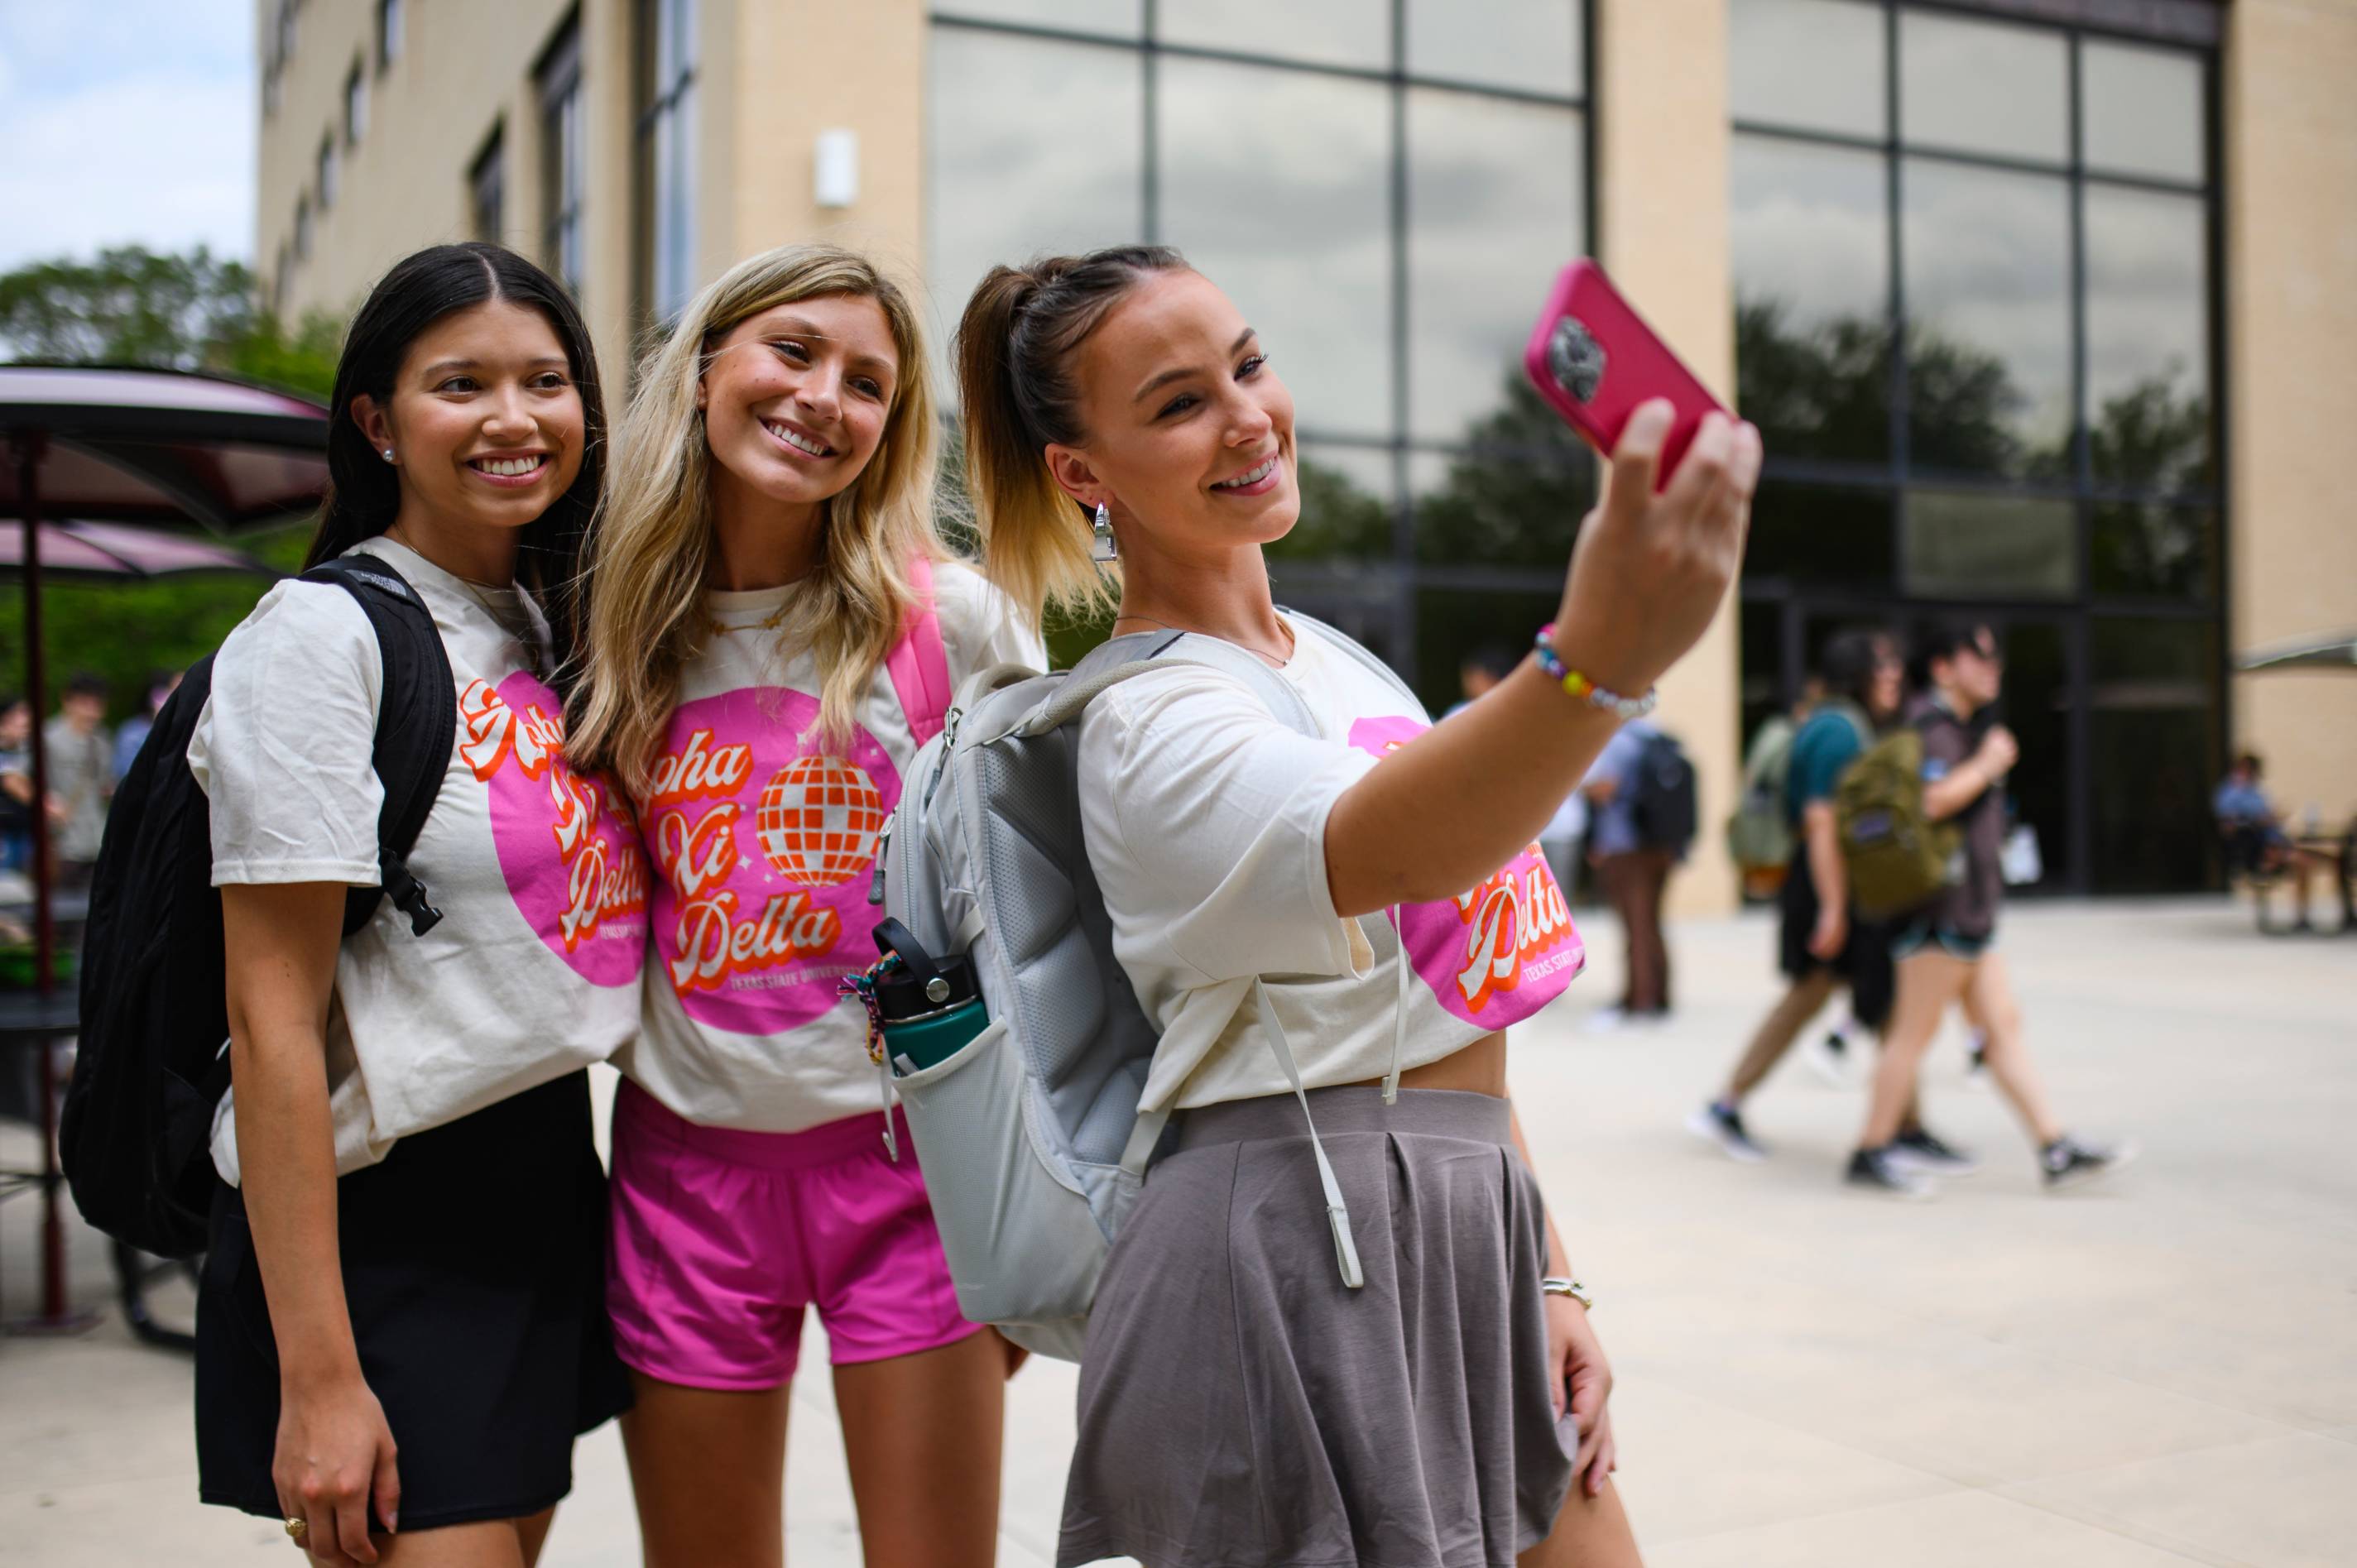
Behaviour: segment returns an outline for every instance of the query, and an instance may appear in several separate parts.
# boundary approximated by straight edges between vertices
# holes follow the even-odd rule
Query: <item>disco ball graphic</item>
[[[763,789],[757,811],[757,837],[770,865],[791,883],[809,887],[838,886],[869,867],[887,813],[880,794],[867,773],[839,757],[804,757],[777,772]]]

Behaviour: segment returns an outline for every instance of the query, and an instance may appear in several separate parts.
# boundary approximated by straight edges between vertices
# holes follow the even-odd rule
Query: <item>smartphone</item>
[[[1669,399],[1676,413],[1657,473],[1657,489],[1666,485],[1708,412],[1728,413],[1624,298],[1598,263],[1585,257],[1572,263],[1559,274],[1531,336],[1524,357],[1524,370],[1538,391],[1575,429],[1609,456],[1635,407],[1655,397]]]

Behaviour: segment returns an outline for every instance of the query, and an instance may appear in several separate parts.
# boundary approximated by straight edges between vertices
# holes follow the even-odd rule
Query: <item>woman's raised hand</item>
[[[1738,570],[1763,450],[1757,428],[1715,412],[1706,415],[1669,484],[1657,494],[1654,486],[1662,452],[1675,415],[1667,400],[1652,400],[1632,413],[1610,460],[1602,499],[1584,521],[1575,548],[1555,634],[1556,650],[1568,667],[1619,695],[1641,695],[1701,638]]]

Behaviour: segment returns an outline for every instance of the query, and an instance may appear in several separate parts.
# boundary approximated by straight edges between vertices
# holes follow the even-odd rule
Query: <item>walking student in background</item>
[[[1582,780],[1580,792],[1589,803],[1588,855],[1624,932],[1624,985],[1619,1002],[1590,1015],[1587,1026],[1598,1030],[1666,1020],[1672,1006],[1671,960],[1661,918],[1667,881],[1691,845],[1695,823],[1695,782],[1692,768],[1674,739],[1648,718],[1625,725],[1608,743]]]
[[[1092,535],[1122,564],[1116,630],[1223,639],[1297,690],[1321,733],[1297,734],[1234,677],[1177,659],[1103,691],[1081,717],[1079,796],[1085,841],[1122,965],[1159,1037],[1141,1107],[1178,1112],[1176,1149],[1156,1162],[1108,1259],[1089,1325],[1059,1564],[1132,1555],[1161,1568],[1383,1563],[1628,1568],[1639,1555],[1614,1487],[1609,1370],[1506,1099],[1506,1028],[1560,993],[1579,964],[1580,943],[1531,843],[1612,732],[1710,621],[1735,571],[1760,456],[1757,432],[1713,413],[1664,490],[1653,485],[1671,409],[1650,402],[1630,418],[1601,506],[1581,526],[1552,644],[1437,728],[1362,649],[1274,607],[1264,553],[1300,515],[1294,402],[1258,335],[1222,292],[1168,248],[1137,246],[994,269],[967,305],[958,339],[967,459],[991,571],[1024,607],[1103,600]],[[1466,961],[1462,895],[1493,889],[1497,939]]]
[[[553,682],[574,655],[579,542],[597,499],[605,436],[597,368],[570,291],[511,252],[480,243],[436,247],[396,264],[354,316],[336,375],[328,454],[331,487],[308,564],[350,556],[429,610],[446,660],[397,683],[369,614],[342,585],[298,579],[275,586],[221,648],[187,759],[210,804],[213,881],[221,891],[232,1085],[215,1124],[212,1156],[221,1176],[199,1300],[195,1403],[202,1498],[277,1520],[317,1563],[524,1568],[535,1561],[570,1477],[574,1439],[628,1402],[602,1305],[606,1182],[593,1142],[587,1065],[607,1058],[636,1027],[645,931],[637,836],[618,794],[567,764]],[[347,891],[381,881],[378,714],[429,681],[456,684],[453,732],[425,760],[436,792],[406,863],[443,916],[422,928],[389,897],[345,940]]]
[[[697,295],[641,367],[593,550],[587,673],[573,701],[575,753],[617,772],[636,801],[653,869],[651,975],[614,1113],[611,1320],[638,1395],[623,1433],[651,1568],[773,1568],[781,1562],[785,1441],[805,1308],[815,1305],[827,1332],[865,1560],[870,1568],[979,1568],[995,1553],[1007,1345],[962,1317],[905,1121],[888,1122],[860,1008],[838,985],[876,961],[870,890],[882,828],[920,745],[942,730],[951,693],[971,672],[1004,662],[1044,668],[1045,650],[1002,596],[945,549],[931,523],[937,432],[933,374],[909,298],[864,258],[829,246],[778,249],[740,263]]]
[[[2018,757],[2018,745],[2007,726],[1992,724],[1975,741],[1973,722],[2000,696],[2002,665],[1994,631],[1987,624],[1958,618],[1936,623],[1921,648],[1932,689],[1915,723],[1922,736],[1923,812],[1932,822],[1954,821],[1960,831],[1959,864],[1945,887],[1923,908],[1901,922],[1890,948],[1897,965],[1896,995],[1864,1130],[1846,1176],[1851,1185],[1905,1197],[1929,1196],[1930,1183],[1908,1165],[1897,1144],[1916,1091],[1921,1062],[1949,1007],[1965,1005],[1985,1035],[1983,1062],[2036,1144],[2043,1181],[2050,1190],[2083,1182],[2126,1165],[2133,1151],[2107,1149],[2070,1136],[2055,1117],[2026,1051],[2019,1007],[1995,939],[2003,883],[2000,861],[2005,827],[2004,782]]]
[[[58,885],[67,887],[87,887],[103,837],[108,800],[113,790],[113,743],[104,723],[109,691],[101,678],[86,672],[72,677],[64,692],[59,711],[45,726],[44,738],[53,815]]]

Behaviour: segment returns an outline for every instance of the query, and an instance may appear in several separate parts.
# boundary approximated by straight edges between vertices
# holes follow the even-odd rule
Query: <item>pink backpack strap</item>
[[[952,694],[950,675],[935,597],[932,564],[920,555],[909,563],[909,576],[919,600],[907,633],[887,656],[886,666],[917,744],[921,746],[943,729]]]

